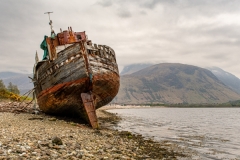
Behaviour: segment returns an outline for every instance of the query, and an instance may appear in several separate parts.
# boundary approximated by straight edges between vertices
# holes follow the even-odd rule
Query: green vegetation
[[[16,94],[20,94],[20,92],[17,86],[18,85],[14,85],[10,82],[7,88],[8,91]]]
[[[20,93],[18,87],[15,85],[14,85],[10,82],[7,88],[5,86],[2,80],[0,80],[0,100],[3,99],[9,99],[15,101],[19,101],[21,100],[21,96],[18,94]]]
[[[0,80],[0,90],[3,89],[5,90],[6,88],[2,80]]]
[[[216,108],[220,107],[218,108],[225,107],[240,107],[240,100],[236,100],[238,101],[230,101],[226,103],[218,103],[206,104],[208,103],[200,104],[190,104],[186,103],[170,104],[163,104],[159,103],[158,105],[158,103],[150,104],[143,104],[146,105],[153,107],[163,106],[166,107],[170,107],[185,108]]]
[[[236,100],[238,101],[234,101],[228,102],[234,107],[237,106],[235,107],[240,107],[240,100]]]

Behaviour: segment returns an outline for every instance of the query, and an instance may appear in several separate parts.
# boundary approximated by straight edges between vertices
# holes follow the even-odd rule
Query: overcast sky
[[[48,17],[44,12],[50,11],[54,12],[51,16],[55,32],[59,32],[60,28],[64,30],[71,25],[74,31],[85,31],[93,42],[99,44],[105,44],[112,47],[115,51],[120,70],[126,65],[136,63],[160,63],[165,62],[189,64],[201,67],[215,66],[233,74],[240,78],[240,0],[91,0],[87,1],[73,0],[68,1],[64,0],[0,0],[0,67],[0,71],[10,71],[26,73],[31,73],[35,58],[36,49],[41,59],[44,52],[38,47],[43,39],[44,35],[50,35],[50,30]]]

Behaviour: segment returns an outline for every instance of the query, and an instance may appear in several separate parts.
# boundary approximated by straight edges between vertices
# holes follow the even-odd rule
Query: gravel
[[[3,109],[6,108],[15,108],[12,106],[9,107],[9,102],[0,103],[0,159],[39,159],[44,160],[53,159],[81,159],[90,160],[94,159],[99,160],[106,160],[119,159],[123,160],[146,159],[177,159],[181,158],[185,159],[189,158],[180,147],[171,145],[166,142],[159,143],[152,140],[145,139],[140,135],[135,135],[126,131],[118,131],[107,129],[104,124],[111,123],[117,123],[119,117],[102,110],[97,111],[97,112],[102,128],[97,130],[90,128],[87,124],[77,123],[74,120],[50,116],[39,112],[39,114],[33,114],[31,109],[27,109],[19,114],[12,113],[12,109]]]

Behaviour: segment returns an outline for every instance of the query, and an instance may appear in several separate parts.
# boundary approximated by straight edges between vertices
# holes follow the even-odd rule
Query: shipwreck
[[[70,26],[67,30],[60,30],[60,32],[56,34],[52,28],[52,22],[50,19],[50,12],[47,12],[49,16],[51,32],[50,36],[44,36],[44,39],[40,46],[44,51],[43,59],[40,61],[36,52],[36,61],[33,68],[33,81],[35,89],[35,95],[39,108],[44,112],[48,114],[61,115],[76,116],[87,121],[93,128],[99,128],[96,114],[96,110],[112,101],[113,98],[117,95],[119,88],[119,73],[114,50],[110,47],[106,45],[101,45],[93,44],[91,40],[89,40],[85,32],[74,32]]]

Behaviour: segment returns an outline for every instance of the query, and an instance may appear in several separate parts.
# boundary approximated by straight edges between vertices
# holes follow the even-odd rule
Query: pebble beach
[[[116,159],[127,160],[150,159],[190,159],[190,156],[185,154],[182,149],[167,142],[156,142],[150,139],[146,139],[139,135],[135,135],[126,131],[122,131],[112,130],[106,127],[109,123],[114,124],[120,119],[116,115],[108,113],[104,110],[96,110],[101,128],[96,130],[91,128],[89,125],[72,119],[60,117],[50,116],[40,112],[33,112],[32,107],[24,107],[28,104],[20,104],[23,106],[20,110],[18,102],[0,102],[0,160],[11,159],[39,159],[43,160],[54,159],[58,160],[65,159],[83,159],[90,160],[94,159],[98,160],[109,159],[109,160]]]

